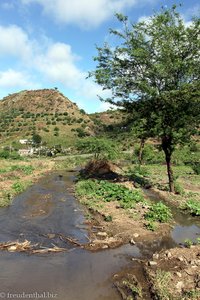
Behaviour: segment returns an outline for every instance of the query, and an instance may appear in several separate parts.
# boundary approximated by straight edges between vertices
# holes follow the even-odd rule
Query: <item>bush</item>
[[[144,147],[142,154],[142,162],[148,164],[154,164],[161,163],[165,161],[163,153],[157,149],[152,145],[146,144]],[[138,163],[139,147],[140,149],[139,145],[135,147],[134,152],[135,156],[137,156],[133,159],[133,163]]]
[[[10,158],[15,160],[20,159],[22,159],[18,153],[16,152],[12,152],[10,153],[9,151],[5,150],[1,151],[0,152],[0,158],[8,159]]]
[[[0,152],[0,158],[5,158],[5,159],[9,158],[10,154],[9,151],[5,150],[1,151]]]
[[[193,163],[191,166],[193,170],[196,175],[200,175],[200,162],[195,162],[197,163]]]

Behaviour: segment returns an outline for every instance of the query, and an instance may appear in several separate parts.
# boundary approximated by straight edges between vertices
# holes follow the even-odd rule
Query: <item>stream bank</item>
[[[155,253],[177,246],[179,242],[178,236],[173,236],[174,228],[170,234],[157,235],[153,238],[145,241],[135,238],[135,244],[128,244],[112,249],[106,247],[101,251],[89,251],[83,248],[77,247],[69,241],[64,241],[59,238],[60,235],[71,238],[81,244],[87,244],[93,234],[106,231],[104,227],[91,227],[90,221],[85,218],[85,208],[74,198],[73,185],[76,173],[72,172],[55,172],[44,177],[17,197],[11,206],[0,209],[0,241],[5,242],[17,240],[22,241],[27,240],[34,244],[38,243],[42,247],[50,247],[54,246],[67,248],[66,252],[32,255],[24,253],[2,251],[0,260],[1,274],[1,292],[5,293],[5,299],[11,293],[39,293],[48,292],[54,294],[57,300],[76,300],[83,299],[106,300],[121,299],[121,295],[116,288],[116,280],[119,281],[120,274],[136,273],[139,280],[144,287],[144,299],[153,299],[146,285],[146,276],[144,272],[143,262],[147,263]],[[200,234],[200,227],[196,227],[191,231],[187,232],[188,227],[193,224],[179,230],[179,238],[181,233],[187,238],[196,233]],[[100,234],[102,240],[107,237]],[[102,226],[99,222],[94,226]],[[112,237],[108,231],[108,238]]]

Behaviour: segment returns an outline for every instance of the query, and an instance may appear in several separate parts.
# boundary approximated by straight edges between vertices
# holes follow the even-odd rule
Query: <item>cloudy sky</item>
[[[115,12],[121,12],[129,16],[132,21],[136,22],[142,18],[146,18],[155,11],[159,10],[161,6],[171,7],[175,3],[182,3],[183,5],[180,11],[186,22],[190,22],[191,16],[198,13],[200,7],[198,0],[125,0],[0,0],[0,99],[11,93],[26,89],[32,89],[51,88],[58,87],[61,92],[70,99],[88,112],[100,111],[109,107],[106,104],[99,101],[97,95],[106,96],[99,87],[90,79],[86,79],[88,72],[95,69],[95,64],[92,58],[97,54],[95,45],[101,46],[105,41],[109,42],[110,37],[108,33],[109,28],[117,28],[118,24],[114,16]]]

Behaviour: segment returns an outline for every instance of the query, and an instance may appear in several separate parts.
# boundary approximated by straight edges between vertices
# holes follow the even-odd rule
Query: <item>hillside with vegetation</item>
[[[84,110],[79,109],[77,105],[71,101],[56,89],[43,89],[41,90],[27,90],[12,94],[5,97],[0,101],[0,138],[3,143],[9,143],[16,142],[20,139],[28,139],[35,133],[41,135],[43,141],[45,141],[48,145],[59,144],[64,141],[66,145],[70,145],[70,142],[76,137],[82,137],[94,134],[94,124],[84,111]]]

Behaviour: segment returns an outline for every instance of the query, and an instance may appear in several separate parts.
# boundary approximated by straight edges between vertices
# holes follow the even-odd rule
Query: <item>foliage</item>
[[[161,202],[157,202],[159,203],[154,204],[150,207],[148,212],[146,213],[145,218],[146,219],[150,221],[158,221],[162,223],[168,222],[172,217],[172,215],[171,211],[166,205]]]
[[[34,145],[40,145],[42,140],[42,137],[38,134],[34,133],[32,136],[32,140]]]
[[[170,272],[165,272],[164,270],[158,269],[156,272],[156,274],[154,280],[154,287],[156,291],[157,299],[162,300],[170,300],[174,299],[170,292],[169,293],[169,288],[170,284],[171,276]]]
[[[17,160],[21,160],[22,159],[18,153],[14,151],[12,152],[6,150],[2,150],[1,152],[0,150],[0,158],[9,159]]]
[[[182,298],[186,300],[187,298],[188,300],[191,299],[198,300],[200,296],[200,291],[196,289],[195,290],[185,291],[183,293],[184,298]]]
[[[200,162],[195,162],[197,163],[193,163],[191,166],[193,170],[196,175],[200,175]]]
[[[146,223],[146,227],[148,230],[155,231],[157,229],[157,225],[152,221],[150,219],[150,221]]]
[[[183,188],[176,180],[174,183],[175,193],[177,194],[184,195],[185,193]]]
[[[118,154],[118,151],[116,143],[113,142],[108,139],[104,138],[100,138],[93,137],[89,138],[86,138],[78,141],[77,144],[77,148],[79,151],[83,151],[85,153],[90,153],[94,154],[95,159],[100,159],[104,158],[113,159],[117,158]]]
[[[33,173],[34,169],[34,167],[30,165],[14,165],[10,167],[10,170],[13,171],[23,171],[25,175],[29,175]]]
[[[193,243],[190,239],[186,239],[184,242],[186,247],[189,248],[193,245]]]
[[[12,186],[12,188],[16,193],[20,193],[24,191],[25,187],[24,186],[21,182],[15,182]]]
[[[112,183],[102,180],[101,181],[97,180],[93,180],[89,179],[90,180],[85,180],[79,181],[76,185],[76,191],[79,196],[86,196],[90,198],[101,199],[106,202],[115,201],[115,200],[119,201],[121,207],[125,209],[134,208],[136,203],[145,201],[144,200],[144,198],[141,192],[137,190],[136,191],[132,191],[121,185],[116,184]]]
[[[185,203],[186,204],[182,206],[182,209],[186,209],[187,210],[193,215],[200,216],[200,202],[198,200],[190,199]]]
[[[105,44],[102,48],[97,46],[98,56],[94,58],[97,63],[96,70],[88,75],[94,77],[96,82],[112,92],[112,98],[105,100],[111,103],[124,108],[127,112],[133,122],[139,125],[142,121],[141,131],[144,138],[152,136],[161,138],[161,145],[165,155],[169,180],[170,191],[174,193],[173,172],[171,166],[171,157],[178,143],[185,143],[196,132],[199,125],[200,107],[199,94],[200,74],[199,51],[200,45],[199,34],[200,18],[194,18],[190,26],[186,27],[184,21],[178,13],[175,5],[170,9],[162,8],[161,12],[149,17],[148,21],[141,22],[134,24],[128,21],[127,17],[117,13],[117,18],[122,25],[122,29],[116,30],[110,30],[112,34],[120,39],[120,44],[116,46]]]

